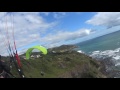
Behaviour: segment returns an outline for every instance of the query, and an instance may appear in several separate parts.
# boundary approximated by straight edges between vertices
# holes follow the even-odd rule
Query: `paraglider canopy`
[[[37,49],[41,51],[42,53],[42,54],[46,55],[47,53],[47,49],[45,47],[41,46],[37,45],[39,46],[33,46],[33,47],[28,49],[26,52],[26,59],[29,59],[30,57],[31,52],[32,54],[33,49]]]

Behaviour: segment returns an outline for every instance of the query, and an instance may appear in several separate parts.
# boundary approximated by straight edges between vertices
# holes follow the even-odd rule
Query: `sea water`
[[[78,46],[77,51],[81,53],[84,53],[94,58],[99,59],[111,58],[111,59],[114,63],[115,64],[115,68],[118,67],[116,68],[120,70],[120,30],[116,32],[115,32],[105,35],[89,40],[82,42],[81,42],[77,44],[76,45]]]

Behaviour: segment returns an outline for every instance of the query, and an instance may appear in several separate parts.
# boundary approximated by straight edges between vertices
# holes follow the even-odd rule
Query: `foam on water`
[[[85,53],[81,50],[76,51],[78,52],[81,53]]]
[[[89,55],[92,57],[98,59],[102,58],[102,59],[106,58],[110,58],[115,62],[115,66],[120,65],[120,48],[118,48],[114,50],[110,50],[100,51],[94,51]]]

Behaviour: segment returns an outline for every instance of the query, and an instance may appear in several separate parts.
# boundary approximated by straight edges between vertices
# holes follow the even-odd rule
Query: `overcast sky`
[[[8,54],[6,50],[5,44],[7,44],[9,38],[10,45],[13,46],[13,30],[17,48],[17,50],[20,52],[18,53],[26,51],[27,49],[35,45],[42,45],[48,48],[51,47],[58,46],[64,44],[72,44],[87,40],[102,35],[116,31],[118,31],[120,27],[120,12],[14,12],[10,13],[2,12],[0,14],[0,42],[1,40],[0,49],[1,50],[0,54],[4,55]]]

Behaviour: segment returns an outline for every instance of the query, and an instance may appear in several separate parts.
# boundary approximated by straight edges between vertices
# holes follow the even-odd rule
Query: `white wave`
[[[111,61],[109,62],[106,62],[106,71],[109,72],[114,71],[112,70],[116,70],[119,71],[118,70],[120,66],[120,48],[119,48],[112,50],[107,50],[101,51],[97,50],[99,51],[94,51],[89,55],[93,58],[94,58],[98,60],[108,60]],[[113,74],[115,75],[114,78],[116,78],[120,77],[120,73],[118,72],[116,72]],[[110,62],[111,62],[112,60],[112,65]]]
[[[114,56],[113,59],[118,60],[120,60],[120,56]]]
[[[111,60],[115,63],[115,67],[116,66],[120,65],[120,48],[119,48],[112,50],[98,51],[94,51],[89,55],[94,58],[99,59],[111,58]]]
[[[120,63],[116,63],[115,66],[119,66],[120,64]]]
[[[81,50],[77,51],[77,52],[81,53],[85,53]]]

